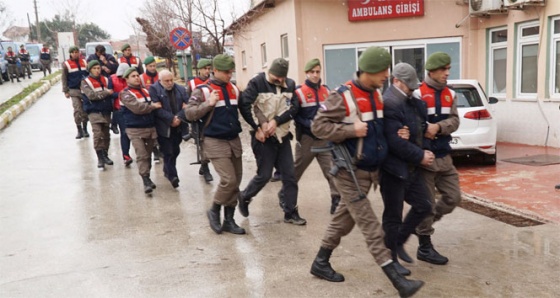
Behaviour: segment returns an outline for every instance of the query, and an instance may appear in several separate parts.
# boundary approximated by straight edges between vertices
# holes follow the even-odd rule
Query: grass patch
[[[17,104],[23,99],[30,94],[43,85],[42,81],[46,80],[50,80],[52,79],[61,73],[61,69],[49,75],[37,82],[33,83],[30,85],[26,87],[19,93],[0,105],[0,114],[1,114],[13,106]]]

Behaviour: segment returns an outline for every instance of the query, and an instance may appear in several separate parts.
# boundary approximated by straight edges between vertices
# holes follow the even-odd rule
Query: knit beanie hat
[[[410,64],[406,63],[398,63],[394,68],[392,73],[393,77],[394,77],[403,82],[409,89],[413,90],[418,89],[419,83],[417,76],[416,70]]]
[[[129,68],[124,72],[123,77],[124,78],[126,79],[131,73],[136,71],[137,73],[137,71],[136,67],[131,67]]]
[[[443,52],[436,52],[432,54],[428,57],[428,58],[425,65],[425,69],[429,71],[436,70],[440,68],[442,68],[450,64],[451,64],[451,59],[449,55]]]
[[[124,73],[131,67],[129,65],[125,63],[120,63],[115,74],[119,77],[123,77]]]
[[[392,57],[386,49],[379,47],[373,46],[368,48],[363,52],[359,58],[358,62],[358,66],[359,70],[369,73],[377,73],[382,71],[388,69],[392,62]]]
[[[75,51],[78,51],[79,53],[79,48],[75,46],[73,46],[69,48],[69,53],[71,53]]]
[[[315,58],[313,59],[312,59],[306,63],[304,68],[304,72],[306,72],[306,73],[312,70],[314,67],[319,66],[320,66],[320,62],[319,59]]]
[[[286,60],[282,58],[276,58],[272,63],[269,69],[269,73],[282,78],[287,77],[287,75],[289,67],[289,62]]]
[[[121,51],[125,51],[127,48],[130,48],[130,45],[127,43],[126,43],[121,47]]]
[[[202,58],[198,60],[197,65],[197,69],[201,69],[208,66],[212,66],[212,60],[204,58]]]
[[[101,65],[100,64],[98,60],[92,60],[88,63],[87,68],[88,73],[92,67],[97,65]]]
[[[153,56],[150,56],[146,57],[144,61],[142,62],[146,65],[150,64],[154,62],[155,62],[155,58]]]
[[[213,67],[218,70],[223,71],[227,71],[231,70],[235,68],[235,64],[233,58],[230,56],[223,54],[219,54],[214,57],[213,62]],[[202,67],[198,67],[199,69]],[[200,60],[199,63],[200,65]]]

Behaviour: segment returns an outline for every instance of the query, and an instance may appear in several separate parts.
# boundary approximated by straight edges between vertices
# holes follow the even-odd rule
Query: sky
[[[77,19],[79,23],[86,23],[91,22],[96,24],[111,35],[111,40],[116,40],[127,39],[130,35],[134,35],[134,31],[132,25],[135,17],[141,16],[140,10],[148,0],[51,0],[36,0],[39,13],[39,20],[47,19],[51,19],[57,14],[63,14],[66,8],[71,8],[77,11]],[[33,0],[0,0],[4,3],[9,11],[8,16],[12,17],[13,25],[22,26],[28,26],[27,17],[27,12],[32,23],[35,24],[35,16],[33,4]],[[246,8],[248,0],[223,0],[223,10],[231,11],[232,6]],[[241,15],[242,11],[236,14]]]

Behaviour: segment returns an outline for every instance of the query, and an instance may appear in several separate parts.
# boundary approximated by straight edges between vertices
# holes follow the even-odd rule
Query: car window
[[[39,50],[38,46],[27,46],[26,48],[32,57],[33,56],[38,56],[39,54]]]
[[[476,107],[483,106],[482,100],[481,99],[476,89],[472,88],[471,88],[460,87],[452,89],[456,92],[457,100],[457,106],[458,108],[463,107]]]

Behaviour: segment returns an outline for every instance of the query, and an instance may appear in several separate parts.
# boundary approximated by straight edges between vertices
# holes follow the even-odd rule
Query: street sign
[[[170,40],[173,46],[174,47],[179,50],[184,50],[188,48],[191,44],[192,42],[191,34],[188,29],[182,27],[178,27],[173,29],[170,33]]]

